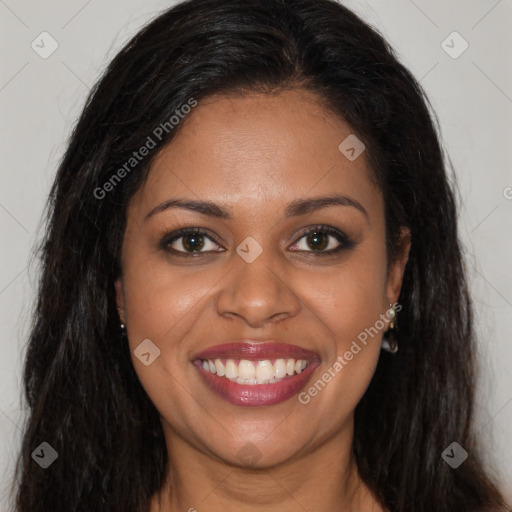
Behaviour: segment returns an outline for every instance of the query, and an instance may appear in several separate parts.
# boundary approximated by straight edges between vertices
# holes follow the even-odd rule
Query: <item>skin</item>
[[[238,339],[273,339],[307,348],[319,354],[321,362],[305,389],[321,378],[364,329],[372,326],[398,299],[410,243],[408,232],[404,228],[398,258],[388,267],[385,245],[384,201],[381,193],[372,180],[364,154],[350,162],[337,147],[352,131],[347,123],[327,110],[312,92],[290,90],[273,95],[253,94],[209,97],[192,110],[171,142],[154,159],[146,184],[137,192],[129,206],[122,255],[122,277],[115,283],[121,319],[126,323],[134,367],[141,382],[161,416],[170,461],[167,481],[152,503],[152,512],[241,510],[248,511],[383,511],[359,477],[351,455],[354,410],[369,384],[380,356],[382,335],[389,325],[379,331],[308,404],[300,403],[297,396],[272,406],[240,407],[228,403],[205,386],[191,361],[196,353],[208,347]],[[335,194],[348,196],[362,205],[366,213],[352,206],[332,205],[296,217],[284,218],[285,207],[294,200]],[[181,208],[170,208],[145,218],[154,208],[172,198],[212,201],[230,210],[233,219],[221,219]],[[201,254],[183,246],[184,237],[171,244],[183,257],[159,245],[164,236],[182,227],[202,227],[220,239],[205,237]],[[318,250],[303,233],[316,225],[332,226],[344,232],[355,244],[334,255],[317,255],[341,244],[329,233],[319,242],[330,244]],[[162,351],[150,366],[144,366],[132,353],[143,339],[149,339]],[[248,264],[235,250],[250,235],[264,250],[256,260]],[[259,454],[251,463],[241,458],[240,451],[245,446]]]

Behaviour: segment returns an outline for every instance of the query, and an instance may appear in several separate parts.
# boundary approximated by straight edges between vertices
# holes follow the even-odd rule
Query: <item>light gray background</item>
[[[508,499],[512,499],[512,379],[510,368],[512,357],[512,279],[510,269],[512,258],[512,175],[510,168],[512,137],[512,74],[510,64],[512,5],[510,0],[353,0],[344,2],[381,31],[425,88],[439,117],[444,143],[456,170],[461,201],[460,230],[467,254],[467,266],[472,286],[483,368],[477,404],[477,432],[486,449],[485,453],[499,473]],[[1,53],[0,92],[1,117],[0,264],[0,510],[8,510],[6,492],[19,444],[24,415],[20,401],[21,369],[37,275],[37,265],[26,268],[34,243],[40,235],[39,227],[46,198],[70,131],[84,103],[86,95],[108,62],[128,39],[146,22],[174,2],[159,0],[116,0],[108,2],[95,0],[52,0],[36,2],[0,0]],[[48,59],[42,59],[30,46],[43,31],[48,31],[60,46]],[[440,43],[456,30],[470,45],[456,60],[446,53]],[[461,48],[462,41],[452,37],[447,40],[453,52]]]

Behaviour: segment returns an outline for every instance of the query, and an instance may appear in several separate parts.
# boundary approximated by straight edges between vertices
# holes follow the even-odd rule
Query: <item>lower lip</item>
[[[220,396],[234,405],[251,407],[258,406],[273,405],[284,401],[296,395],[305,385],[314,371],[320,364],[320,360],[313,360],[309,364],[300,374],[283,378],[283,380],[279,382],[268,384],[244,385],[233,382],[224,377],[220,377],[204,369],[200,360],[196,360],[194,364],[198,370],[208,387]]]

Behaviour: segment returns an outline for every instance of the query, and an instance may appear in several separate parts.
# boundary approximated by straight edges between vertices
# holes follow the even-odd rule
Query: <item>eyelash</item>
[[[291,245],[295,245],[301,240],[314,233],[327,235],[331,235],[338,241],[340,245],[334,249],[327,251],[307,251],[299,250],[293,252],[306,252],[315,256],[327,256],[336,254],[344,250],[352,249],[355,244],[346,234],[341,231],[330,226],[323,225],[319,225],[308,229]],[[223,252],[221,251],[206,251],[198,252],[180,251],[170,248],[173,242],[188,235],[198,234],[205,236],[219,245],[221,244],[218,239],[212,235],[205,229],[197,227],[186,227],[178,230],[164,237],[160,244],[160,248],[165,251],[170,252],[176,255],[186,257],[197,257],[202,254],[214,252]]]

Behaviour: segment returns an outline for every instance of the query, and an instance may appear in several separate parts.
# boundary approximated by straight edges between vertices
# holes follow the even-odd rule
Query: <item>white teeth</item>
[[[254,379],[256,374],[255,366],[254,365],[251,361],[245,360],[241,360],[238,366],[238,377],[243,380],[244,379]]]
[[[271,380],[274,376],[273,366],[269,360],[265,360],[263,361],[259,361],[256,370],[256,378],[260,381]]]
[[[224,366],[220,360],[221,359],[216,359],[215,362],[215,366],[217,375],[222,377],[223,376],[225,375],[225,370]]]
[[[236,383],[246,385],[253,385],[258,384],[258,383],[257,379],[253,378],[243,379],[239,377],[235,380]]]
[[[273,365],[274,369],[274,377],[276,378],[280,378],[285,377],[287,373],[286,370],[286,363],[284,359],[277,359]],[[304,363],[306,363],[305,360]]]
[[[278,382],[287,376],[291,376],[301,373],[308,365],[308,360],[282,359],[276,359],[273,365],[271,360],[250,361],[243,359],[241,360],[227,359],[224,365],[219,358],[214,360],[203,360],[202,367],[209,372],[241,384],[251,385]]]
[[[234,360],[230,359],[226,362],[225,370],[225,374],[226,378],[230,379],[234,379],[238,377],[238,369],[237,365]]]

